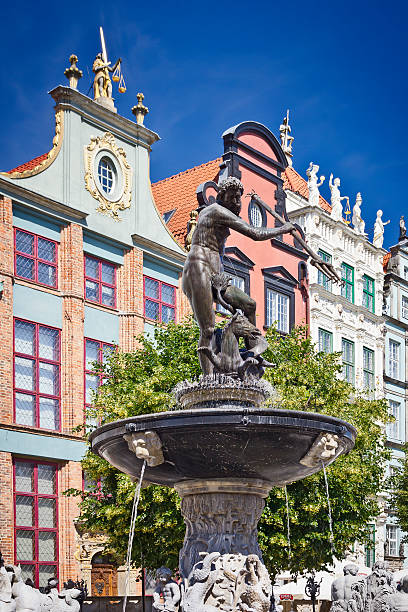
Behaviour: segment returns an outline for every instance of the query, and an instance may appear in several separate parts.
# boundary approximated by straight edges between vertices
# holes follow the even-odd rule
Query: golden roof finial
[[[145,116],[149,111],[147,107],[143,105],[144,95],[143,93],[139,93],[137,94],[138,104],[132,107],[132,113],[135,115],[137,124],[142,125],[143,125],[144,120]]]
[[[73,89],[77,89],[78,81],[82,77],[83,73],[77,66],[78,58],[75,54],[72,54],[69,59],[70,63],[71,64],[69,68],[65,69],[64,73],[69,81],[69,86]]]

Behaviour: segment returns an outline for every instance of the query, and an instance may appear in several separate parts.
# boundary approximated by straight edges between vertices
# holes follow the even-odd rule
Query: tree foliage
[[[391,502],[393,507],[396,508],[399,524],[403,532],[408,533],[408,444],[404,444],[403,449],[405,454],[403,458],[399,460],[399,465],[394,467],[393,473],[390,475],[389,484],[391,491]],[[405,541],[408,539],[405,536]]]
[[[339,558],[356,541],[365,541],[367,522],[378,513],[376,495],[383,487],[383,476],[388,453],[381,424],[388,420],[385,400],[369,400],[340,378],[339,355],[318,353],[303,328],[296,328],[284,338],[272,328],[267,332],[269,348],[265,356],[276,365],[268,370],[266,376],[279,392],[282,408],[324,413],[344,419],[357,428],[358,436],[354,449],[328,467],[327,474],[333,521],[333,539],[330,532],[324,476],[322,472],[287,486],[289,513],[291,554],[289,558],[285,489],[274,488],[269,497],[259,525],[259,539],[266,565],[272,574],[286,568],[294,573],[323,567],[331,561],[333,552]],[[171,391],[178,381],[199,377],[200,371],[196,350],[199,329],[191,319],[183,323],[156,328],[154,338],[140,337],[140,348],[133,353],[114,352],[105,367],[107,376],[95,399],[92,416],[107,422],[135,415],[162,411],[175,407]],[[83,461],[85,473],[100,484],[88,493],[69,491],[81,496],[81,520],[85,528],[104,532],[107,537],[107,549],[121,560],[125,557],[135,483],[89,451]],[[147,567],[157,567],[163,564],[176,568],[184,534],[184,526],[179,507],[179,498],[172,489],[151,485],[142,490],[136,527],[133,560],[138,565],[142,553]]]

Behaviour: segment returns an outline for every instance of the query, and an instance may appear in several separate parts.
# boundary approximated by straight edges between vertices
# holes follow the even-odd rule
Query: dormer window
[[[102,189],[107,195],[112,194],[115,188],[115,181],[116,175],[115,168],[111,160],[107,156],[103,156],[100,160],[98,164],[98,178]]]

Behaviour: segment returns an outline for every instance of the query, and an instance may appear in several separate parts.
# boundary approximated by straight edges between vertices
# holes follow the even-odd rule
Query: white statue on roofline
[[[319,165],[311,163],[306,171],[308,178],[309,202],[311,206],[319,206],[319,188],[323,183],[325,179],[324,175],[320,175],[320,180],[319,182],[317,174],[319,170]]]

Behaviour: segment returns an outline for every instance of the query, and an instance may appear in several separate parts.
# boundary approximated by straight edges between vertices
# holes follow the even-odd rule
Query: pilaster
[[[74,426],[84,423],[84,377],[83,373],[84,361],[84,265],[82,227],[76,224],[71,224],[61,230],[60,257],[60,286],[63,297],[63,322],[61,350],[62,372],[61,408],[62,414],[62,432],[71,433]]]
[[[13,423],[13,356],[13,272],[14,254],[13,237],[12,200],[3,196],[0,200],[0,281],[2,285],[0,293],[0,358],[0,423]]]
[[[59,580],[60,586],[70,578],[75,580],[76,576],[80,575],[80,568],[78,560],[75,558],[74,553],[76,549],[76,532],[73,520],[79,516],[78,498],[64,495],[59,495],[59,562]],[[62,465],[59,470],[59,488],[60,494],[70,488],[82,489],[82,467],[80,463],[71,461]]]
[[[12,458],[11,454],[4,452],[0,452],[0,489],[1,493],[0,498],[0,549],[6,562],[14,562],[14,532],[13,527],[14,523],[13,500],[13,477]]]
[[[143,301],[143,251],[135,247],[125,253],[123,266],[119,268],[117,276],[118,284],[118,292],[117,299],[120,312],[120,318],[119,341],[121,349],[125,351],[134,351],[138,345],[135,337],[144,332]]]

